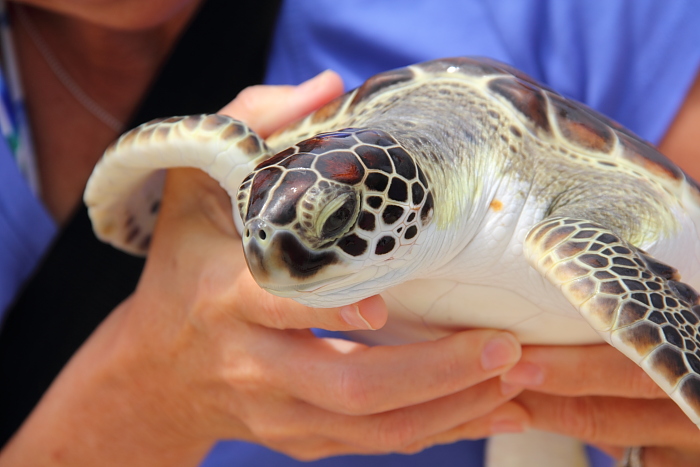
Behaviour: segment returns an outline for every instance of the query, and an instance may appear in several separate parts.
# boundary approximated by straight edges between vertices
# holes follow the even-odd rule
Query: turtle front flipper
[[[178,167],[188,167],[199,168],[217,180],[235,201],[240,184],[256,164],[271,155],[264,141],[243,123],[223,115],[194,115],[156,120],[144,124],[126,133],[110,146],[96,166],[88,182],[84,197],[96,235],[102,240],[133,254],[146,254],[160,203],[165,173],[162,169]],[[240,232],[241,226],[239,212],[234,208],[234,221]]]
[[[532,229],[525,239],[524,251],[533,267],[557,287],[595,330],[609,343],[626,355],[646,371],[651,377],[681,408],[695,424],[700,424],[700,340],[698,295],[691,287],[679,281],[680,277],[675,269],[655,260],[608,229],[590,221],[565,217],[547,218]]]

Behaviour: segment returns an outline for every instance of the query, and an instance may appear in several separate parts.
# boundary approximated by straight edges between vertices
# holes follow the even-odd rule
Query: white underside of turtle
[[[432,61],[377,75],[358,88],[264,142],[242,123],[222,116],[176,117],[146,124],[125,134],[105,154],[88,183],[85,197],[97,236],[128,252],[145,255],[159,206],[164,168],[182,166],[198,167],[216,179],[232,198],[235,223],[241,234],[248,264],[255,279],[268,291],[316,307],[339,306],[382,292],[392,313],[385,329],[357,334],[358,338],[381,345],[437,338],[457,330],[483,327],[511,330],[524,344],[579,344],[608,342],[637,363],[662,387],[696,424],[700,423],[700,307],[693,287],[700,286],[700,193],[697,184],[651,146],[596,112],[566,99],[506,65],[486,59],[457,58]],[[546,465],[522,458],[519,465],[505,461],[498,466]]]

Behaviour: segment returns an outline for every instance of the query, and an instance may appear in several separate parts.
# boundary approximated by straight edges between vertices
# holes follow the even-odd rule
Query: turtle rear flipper
[[[626,355],[646,371],[650,376],[681,408],[695,424],[700,425],[700,310],[697,293],[689,286],[679,281],[680,277],[675,269],[655,260],[608,229],[590,221],[565,217],[547,218],[530,230],[525,241],[525,253],[533,267],[562,291],[566,298],[575,306],[590,325],[609,343]]]

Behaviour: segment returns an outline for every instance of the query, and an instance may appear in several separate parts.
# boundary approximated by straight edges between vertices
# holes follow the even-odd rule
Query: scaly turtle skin
[[[457,58],[432,61],[377,75],[361,86],[264,142],[243,124],[222,116],[179,117],[146,124],[126,134],[108,150],[91,178],[85,196],[98,236],[132,253],[145,253],[159,202],[162,174],[153,170],[176,166],[197,166],[219,181],[232,197],[249,267],[260,285],[271,292],[317,307],[338,306],[382,292],[393,313],[385,333],[371,335],[377,341],[428,339],[465,327],[491,327],[511,330],[525,343],[574,344],[607,341],[637,363],[670,395],[696,424],[700,423],[700,309],[695,291],[700,274],[698,231],[700,193],[697,184],[651,146],[599,114],[552,91],[506,65],[486,59]]]

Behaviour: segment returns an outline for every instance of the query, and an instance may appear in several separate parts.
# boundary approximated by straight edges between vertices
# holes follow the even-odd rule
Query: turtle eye
[[[325,207],[319,219],[322,223],[322,227],[319,236],[324,239],[328,239],[336,236],[342,233],[352,221],[356,213],[357,203],[356,196],[347,194],[334,200]]]

